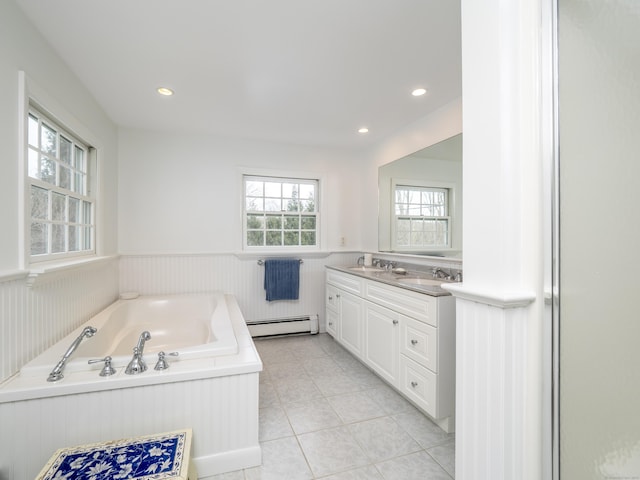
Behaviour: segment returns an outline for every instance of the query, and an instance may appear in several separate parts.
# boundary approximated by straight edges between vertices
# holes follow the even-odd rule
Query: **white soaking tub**
[[[25,366],[21,371],[0,385],[0,478],[7,480],[34,478],[54,451],[70,446],[108,441],[188,428],[193,429],[192,459],[201,479],[230,471],[260,465],[261,451],[258,439],[258,402],[259,374],[262,364],[235,298],[231,295],[215,292],[210,294],[156,296],[117,301]],[[96,335],[85,339],[71,357],[63,372],[64,379],[48,383],[47,377],[71,343],[88,324],[98,329]],[[144,348],[144,358],[149,368],[143,373],[128,375],[124,372],[141,332],[148,330],[151,335]],[[116,374],[106,377],[98,376],[103,364],[88,365],[87,360],[112,355]],[[160,350],[167,352],[178,351],[179,357],[167,357],[169,369],[159,371],[153,369]]]
[[[98,331],[91,337],[85,338],[69,359],[63,371],[64,376],[73,372],[102,369],[103,363],[88,364],[88,360],[111,356],[114,368],[126,366],[132,358],[140,334],[145,331],[150,332],[151,337],[144,345],[144,358],[150,369],[154,367],[158,352],[179,352],[178,357],[166,357],[170,363],[183,360],[234,354],[238,352],[238,345],[230,321],[224,294],[217,292],[209,294],[173,295],[163,296],[144,296],[128,300],[119,300],[95,316],[20,369],[20,376],[47,376],[64,354],[69,346],[85,326],[94,326]]]

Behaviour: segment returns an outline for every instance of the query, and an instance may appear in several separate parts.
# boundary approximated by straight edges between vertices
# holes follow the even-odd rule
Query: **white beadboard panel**
[[[17,372],[22,366],[115,300],[118,295],[118,262],[114,260],[95,268],[70,271],[54,280],[29,288],[24,278],[0,282],[0,383]]]
[[[524,464],[526,419],[529,414],[525,400],[527,389],[527,359],[528,353],[526,308],[502,308],[458,298],[456,302],[457,321],[456,336],[456,478],[464,480],[475,479],[507,480],[527,477],[522,470]]]
[[[302,256],[303,262],[300,267],[300,285],[299,300],[266,302],[263,283],[265,267],[258,265],[256,258],[241,258],[232,254],[172,255],[123,255],[120,259],[120,292],[137,292],[143,295],[204,292],[217,290],[234,295],[247,321],[299,316],[310,314],[320,314],[320,329],[324,332],[324,297],[325,265],[355,264],[358,253],[340,253],[321,258],[310,258]]]
[[[0,478],[7,480],[34,478],[55,450],[76,445],[113,440],[192,427],[194,435],[191,456],[197,462],[199,458],[222,457],[240,452],[259,449],[258,436],[258,373],[230,376],[63,396],[0,404],[0,452]],[[222,473],[210,462],[200,462],[200,475],[207,476]],[[240,468],[255,466],[255,459],[248,458]]]

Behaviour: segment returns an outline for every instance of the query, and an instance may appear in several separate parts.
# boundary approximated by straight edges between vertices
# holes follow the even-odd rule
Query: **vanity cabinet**
[[[326,306],[327,332],[417,407],[435,420],[445,431],[450,432],[454,429],[453,421],[455,402],[455,299],[451,296],[432,296],[396,286],[328,268],[326,280]]]
[[[364,280],[358,277],[347,275],[342,275],[336,272],[329,272],[328,279],[327,298],[327,330],[329,334],[333,330],[333,336],[346,348],[360,359],[363,354],[364,330],[364,316],[362,295]],[[333,323],[330,330],[329,322]]]

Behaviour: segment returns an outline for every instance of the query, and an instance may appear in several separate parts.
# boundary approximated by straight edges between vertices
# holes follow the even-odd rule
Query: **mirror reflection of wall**
[[[379,251],[411,254],[436,255],[460,258],[462,254],[462,134],[455,136],[383,166],[379,168],[378,178],[379,198]]]

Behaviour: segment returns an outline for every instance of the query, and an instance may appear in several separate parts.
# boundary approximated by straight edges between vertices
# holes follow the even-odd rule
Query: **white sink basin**
[[[409,285],[432,286],[439,286],[445,282],[441,279],[417,278],[398,278],[397,281],[399,283]]]
[[[349,267],[349,270],[355,271],[366,272],[381,272],[385,270],[382,268],[371,266],[355,266],[353,267]]]

